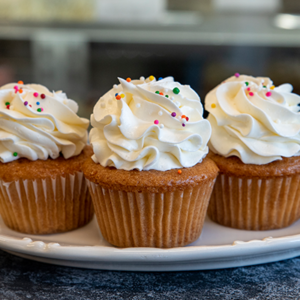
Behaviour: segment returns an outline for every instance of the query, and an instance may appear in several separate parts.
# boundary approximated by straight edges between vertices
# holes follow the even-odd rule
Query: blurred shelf
[[[253,15],[249,14],[243,15],[217,14],[198,17],[193,14],[188,14],[184,16],[176,14],[169,16],[162,24],[104,24],[100,23],[88,24],[71,24],[67,23],[53,24],[44,24],[31,23],[33,24],[0,23],[0,39],[35,40],[45,37],[49,34],[72,37],[72,35],[79,36],[86,42],[113,43],[163,44],[186,45],[221,45],[230,46],[234,45],[284,47],[300,47],[300,29],[289,30],[281,28],[275,26],[276,15]]]

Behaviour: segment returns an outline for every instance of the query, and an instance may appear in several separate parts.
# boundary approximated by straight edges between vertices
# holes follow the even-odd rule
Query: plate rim
[[[241,257],[250,255],[265,254],[271,251],[291,250],[300,247],[300,234],[290,235],[279,237],[266,237],[262,239],[254,239],[247,241],[236,240],[232,244],[216,245],[207,245],[194,246],[171,248],[167,249],[161,248],[145,248],[141,247],[131,248],[119,248],[112,246],[102,246],[96,245],[92,246],[78,245],[62,245],[52,242],[45,242],[41,240],[27,237],[18,237],[0,234],[0,248],[6,250],[42,257],[50,257],[55,259],[70,260],[92,261],[121,262],[170,262],[187,262],[195,260],[222,259],[233,257]]]

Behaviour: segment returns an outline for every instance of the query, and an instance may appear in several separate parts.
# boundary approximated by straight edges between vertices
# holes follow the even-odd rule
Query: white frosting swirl
[[[0,88],[0,161],[6,163],[22,157],[32,160],[46,160],[49,156],[54,159],[58,157],[61,152],[66,159],[79,154],[87,143],[87,128],[89,124],[88,120],[77,116],[78,106],[75,101],[67,99],[66,95],[61,92],[55,92],[51,93],[48,89],[40,85],[34,84],[25,85],[21,84],[8,84]]]
[[[171,76],[158,81],[141,78],[130,82],[120,79],[120,85],[116,85],[98,101],[94,108],[91,120],[93,128],[90,133],[90,140],[93,146],[94,152],[93,161],[104,166],[113,166],[119,169],[130,170],[134,169],[143,170],[153,169],[163,171],[176,168],[193,166],[202,160],[208,152],[207,144],[211,133],[211,129],[208,121],[202,118],[203,110],[199,96],[188,86],[175,82]],[[178,95],[173,92],[174,87],[181,91]],[[116,94],[122,95],[121,101],[116,99]],[[172,117],[172,112],[176,113],[176,117]],[[188,116],[188,121],[181,116]],[[155,93],[160,91],[163,95]]]
[[[254,77],[242,75],[238,77],[233,76],[218,86],[207,95],[205,101],[205,108],[210,112],[208,119],[212,127],[212,135],[209,144],[210,149],[214,152],[225,157],[234,156],[238,156],[244,163],[251,164],[266,164],[276,160],[280,160],[284,157],[300,156],[300,117],[299,110],[300,96],[291,93],[293,87],[289,84],[282,85],[275,88],[272,82],[269,78]]]

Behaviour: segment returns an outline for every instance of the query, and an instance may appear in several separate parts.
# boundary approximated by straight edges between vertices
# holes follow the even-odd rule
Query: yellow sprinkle
[[[149,80],[152,81],[156,78],[152,75],[150,77],[149,75]]]
[[[269,88],[272,90],[274,90],[275,86],[274,85]]]
[[[214,103],[212,104],[211,105],[212,108],[216,108],[216,104]]]
[[[126,96],[123,94],[120,95],[122,99],[123,98]]]

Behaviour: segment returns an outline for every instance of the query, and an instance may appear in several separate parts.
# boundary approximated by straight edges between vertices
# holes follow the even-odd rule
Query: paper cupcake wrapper
[[[240,178],[223,174],[218,176],[213,190],[208,210],[209,217],[214,221],[225,226],[241,229],[252,230],[268,230],[286,227],[290,225],[300,218],[300,175],[296,175],[288,177],[275,177],[262,179],[256,178]]]
[[[213,188],[214,180],[207,180],[206,182],[195,187],[180,191],[161,193],[149,193],[127,192],[107,189],[87,180],[94,205],[95,211],[100,229],[104,238],[110,243],[119,247],[155,247],[166,248],[184,246],[196,240],[200,236],[204,221],[210,196]]]
[[[93,208],[91,198],[87,186],[85,178],[82,172],[78,172],[73,175],[69,174],[64,177],[30,180],[20,180],[8,183],[4,182],[0,180],[0,213],[5,224],[10,228],[17,231],[30,234],[46,234],[62,232],[73,230],[86,224],[93,218]]]

